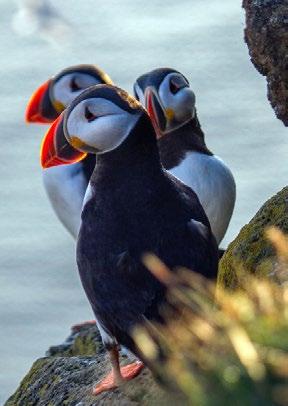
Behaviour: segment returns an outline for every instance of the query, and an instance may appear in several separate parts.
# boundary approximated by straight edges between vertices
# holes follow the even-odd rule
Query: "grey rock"
[[[243,0],[243,6],[246,12],[246,18],[245,39],[248,46],[251,59],[258,71],[267,78],[268,92],[268,98],[278,118],[283,122],[285,126],[288,126],[288,54],[287,50],[288,44],[288,32],[287,28],[288,16],[288,0]]]
[[[110,369],[110,364],[103,347],[99,333],[95,326],[86,326],[72,332],[63,344],[51,347],[46,353],[47,357],[38,359],[24,378],[16,391],[6,402],[4,406],[66,406],[119,405],[153,405],[170,404],[170,396],[156,383],[149,370],[145,369],[139,376],[119,388],[109,392],[104,392],[96,397],[92,395],[93,385],[101,379]],[[129,363],[128,357],[121,356],[121,364]]]

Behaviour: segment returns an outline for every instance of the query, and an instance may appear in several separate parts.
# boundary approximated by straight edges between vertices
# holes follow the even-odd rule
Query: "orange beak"
[[[45,117],[41,113],[41,109],[43,100],[45,95],[48,91],[51,80],[52,79],[50,79],[39,87],[33,94],[28,103],[25,114],[25,119],[27,123],[50,123],[53,121],[52,120]]]
[[[66,138],[64,134],[63,127],[63,112],[53,123],[47,132],[42,142],[40,154],[41,165],[44,169],[55,166],[66,164],[70,164],[78,162],[84,159],[87,154],[77,150],[70,145]]]
[[[153,93],[151,91],[147,91],[146,94],[146,100],[147,110],[153,124],[158,122],[154,111],[153,100]]]
[[[155,131],[157,139],[160,139],[163,135],[164,130],[165,132],[166,125],[167,123],[165,115],[161,106],[157,98],[151,89],[147,88],[145,92],[145,102],[147,110]]]

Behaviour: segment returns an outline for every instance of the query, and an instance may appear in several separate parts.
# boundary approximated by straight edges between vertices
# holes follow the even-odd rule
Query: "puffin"
[[[195,95],[186,78],[182,73],[170,68],[159,68],[151,71],[139,77],[134,84],[134,95],[147,109],[153,123],[157,136],[160,155],[162,164],[168,171],[195,191],[206,213],[218,245],[220,244],[227,230],[234,208],[236,197],[236,187],[234,178],[231,171],[222,159],[212,153],[205,143],[205,137],[197,115]]]
[[[177,266],[193,270],[208,278],[215,279],[217,275],[218,259],[218,247],[210,227],[209,221],[194,191],[165,170],[161,164],[154,127],[147,112],[137,100],[122,89],[111,85],[97,85],[86,90],[72,102],[68,108],[56,119],[46,134],[41,148],[41,163],[44,168],[86,158],[86,153],[97,155],[96,165],[91,177],[82,212],[80,229],[77,241],[77,263],[81,281],[95,316],[105,347],[109,354],[112,371],[93,387],[94,395],[114,388],[138,375],[146,362],[133,338],[133,331],[136,326],[156,322],[164,323],[161,310],[166,303],[166,287],[144,266],[143,255],[150,253],[155,255],[174,271]],[[138,357],[137,361],[120,367],[118,345],[126,347]]]
[[[31,97],[26,109],[25,118],[27,123],[34,123],[51,124],[70,103],[84,90],[90,86],[100,84],[112,84],[110,77],[96,65],[84,64],[69,67],[63,70],[40,86]],[[74,164],[48,168],[43,171],[43,179],[44,187],[54,211],[61,222],[71,235],[76,239],[79,231],[81,213],[84,197],[90,178],[95,166],[95,154],[87,154],[86,158],[82,161]]]

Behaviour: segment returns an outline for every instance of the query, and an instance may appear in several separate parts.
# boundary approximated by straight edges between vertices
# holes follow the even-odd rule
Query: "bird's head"
[[[167,68],[161,68],[154,70],[139,77],[134,84],[134,93],[136,98],[146,107],[155,129],[158,138],[159,138],[181,127],[194,118],[196,113],[195,104],[195,95],[189,86],[188,80],[179,72],[173,69]]]
[[[112,82],[108,75],[94,65],[77,65],[65,69],[41,85],[33,94],[27,106],[25,116],[26,122],[31,123],[52,123],[70,103],[86,89],[91,86],[99,84],[112,84]]]
[[[123,143],[137,123],[141,116],[145,116],[149,119],[145,110],[138,101],[123,90],[111,85],[97,85],[87,89],[71,103],[67,109],[55,120],[46,134],[42,143],[41,152],[41,163],[43,168],[64,164],[74,163],[83,159],[87,153],[103,154],[114,150]]]

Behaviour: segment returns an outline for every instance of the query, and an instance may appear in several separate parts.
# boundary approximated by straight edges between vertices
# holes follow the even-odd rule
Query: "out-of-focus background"
[[[115,83],[130,91],[137,76],[153,68],[167,66],[176,68],[187,76],[196,94],[198,113],[210,149],[223,158],[233,171],[237,184],[237,203],[230,227],[223,243],[223,248],[235,237],[242,226],[252,217],[263,202],[287,183],[287,165],[288,143],[287,131],[281,122],[276,119],[266,97],[266,83],[252,65],[243,39],[244,17],[240,1],[216,0],[149,1],[129,0],[102,2],[96,0],[74,1],[21,0],[17,1],[0,0],[1,66],[0,84],[1,100],[0,110],[1,138],[0,165],[1,169],[0,210],[1,227],[0,242],[0,403],[4,402],[36,358],[43,356],[50,345],[59,343],[67,336],[71,325],[93,317],[78,278],[74,257],[74,242],[55,217],[45,196],[39,163],[39,149],[45,126],[29,126],[24,123],[24,110],[31,93],[47,78],[67,66],[80,63],[96,63],[110,74]]]

